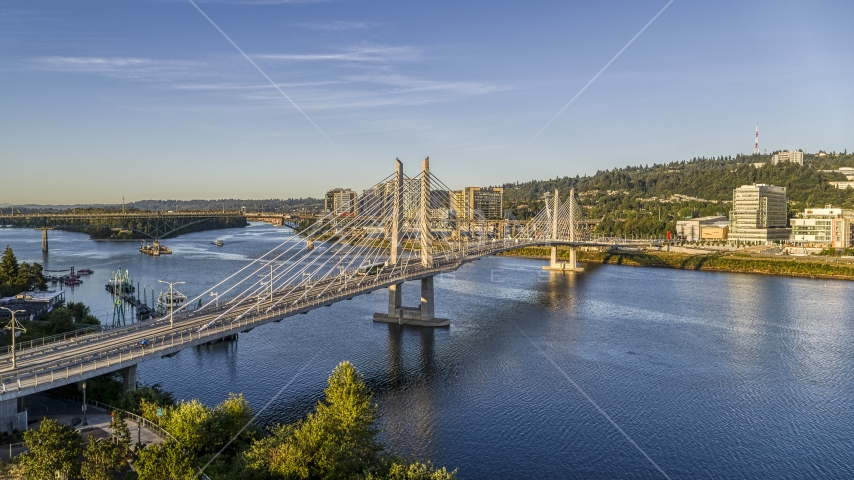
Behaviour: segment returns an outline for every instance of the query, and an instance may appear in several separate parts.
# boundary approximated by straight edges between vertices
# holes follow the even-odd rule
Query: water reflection
[[[435,328],[388,324],[387,374],[389,390],[385,392],[382,408],[382,422],[385,427],[385,440],[390,443],[405,443],[415,449],[410,451],[423,458],[431,458],[434,453],[436,410],[434,402],[435,390],[432,385],[435,371]],[[404,344],[412,346],[417,339],[419,348],[416,358],[406,357]],[[413,365],[407,370],[406,363]]]

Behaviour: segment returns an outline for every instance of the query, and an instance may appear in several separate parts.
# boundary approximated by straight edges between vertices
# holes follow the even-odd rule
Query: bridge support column
[[[388,312],[388,316],[397,316],[397,310],[402,307],[402,292],[403,282],[398,284],[392,285],[389,288],[389,297]]]
[[[550,262],[548,266],[542,266],[543,270],[556,271],[569,271],[580,272],[584,271],[583,267],[578,267],[576,259],[576,247],[570,247],[569,252],[569,257],[568,261],[557,261],[557,247],[552,245],[551,249]]]
[[[123,391],[125,392],[136,389],[136,381],[137,365],[133,365],[120,370],[119,369],[119,373],[123,379]]]
[[[24,406],[24,397],[0,401],[0,432],[6,433],[11,435],[14,430],[23,431],[27,431],[28,413]]]
[[[401,296],[403,283],[391,286],[389,292],[389,308],[388,313],[375,313],[372,318],[375,322],[434,327],[443,327],[451,325],[448,319],[435,318],[434,285],[434,277],[432,276],[421,279],[421,288],[420,305],[416,307],[406,307],[402,305]]]
[[[48,252],[48,230],[49,229],[46,228],[42,229],[42,251],[46,253]]]

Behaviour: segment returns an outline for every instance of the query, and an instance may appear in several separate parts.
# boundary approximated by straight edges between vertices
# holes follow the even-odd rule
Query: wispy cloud
[[[384,63],[396,61],[413,61],[418,58],[420,52],[412,47],[374,46],[366,47],[352,47],[340,52],[326,53],[284,54],[268,54],[254,55],[255,58],[274,60],[295,61],[329,61],[352,62],[363,62]]]
[[[160,81],[184,77],[200,65],[195,62],[168,60],[158,60],[146,58],[130,57],[100,57],[53,56],[36,58],[31,61],[38,67],[45,70],[78,73],[84,73],[148,81]]]
[[[460,95],[481,95],[510,90],[514,87],[503,85],[495,85],[478,82],[466,81],[442,81],[421,79],[399,74],[372,74],[346,77],[349,81],[362,82],[388,86],[397,88],[387,93],[424,92],[442,92]]]
[[[398,74],[375,74],[345,77],[339,86],[331,88],[311,85],[296,90],[301,102],[308,108],[314,110],[346,110],[350,109],[413,106],[454,101],[462,98],[486,95],[509,90],[514,87],[509,86],[467,81],[446,81],[421,79]],[[274,93],[267,90],[254,90],[242,92],[243,98],[261,104],[268,103]]]
[[[312,30],[335,31],[352,30],[367,29],[376,27],[379,24],[371,23],[358,22],[336,21],[332,21],[330,22],[322,22],[300,23],[292,24],[295,26],[301,28]]]

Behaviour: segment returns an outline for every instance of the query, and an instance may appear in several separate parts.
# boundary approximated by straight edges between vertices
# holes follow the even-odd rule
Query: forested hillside
[[[558,188],[563,196],[568,195],[569,188],[576,187],[587,219],[602,220],[596,230],[607,234],[620,235],[663,236],[667,230],[673,230],[678,219],[710,215],[727,215],[730,209],[733,189],[742,185],[760,183],[785,186],[790,200],[790,214],[801,211],[808,206],[816,207],[828,204],[854,208],[854,189],[840,190],[830,186],[829,181],[846,181],[844,175],[820,171],[854,166],[854,155],[846,152],[824,155],[804,154],[804,166],[788,163],[770,164],[771,155],[701,158],[649,166],[636,166],[600,171],[589,177],[567,177],[516,184],[505,184],[505,207],[519,218],[527,218],[543,207],[543,194]],[[766,163],[758,169],[753,163]]]

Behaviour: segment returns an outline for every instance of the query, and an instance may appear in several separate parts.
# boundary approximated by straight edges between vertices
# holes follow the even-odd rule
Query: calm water
[[[269,405],[261,416],[264,422],[291,421],[305,414],[322,393],[328,373],[340,360],[351,360],[366,377],[379,404],[387,443],[396,451],[459,469],[461,478],[664,478],[658,470],[610,423],[573,384],[585,392],[671,478],[854,478],[854,282],[603,266],[593,267],[583,274],[544,274],[541,261],[490,257],[437,279],[437,315],[452,319],[451,328],[433,330],[372,323],[371,314],[386,307],[386,297],[378,292],[253,330],[232,343],[186,350],[174,357],[140,365],[140,381],[162,384],[181,398],[197,397],[213,405],[232,392],[244,392],[256,409]],[[247,228],[190,234],[165,242],[176,254],[155,259],[136,252],[137,244],[94,242],[79,234],[51,231],[51,252],[42,256],[39,231],[0,229],[0,247],[10,244],[21,261],[39,261],[49,270],[90,267],[97,272],[68,294],[68,299],[85,301],[106,322],[111,321],[110,297],[103,289],[112,269],[124,268],[149,289],[159,279],[188,282],[182,290],[189,295],[200,292],[286,238],[287,230],[259,224]],[[417,305],[418,286],[407,285],[403,293],[408,304]],[[224,248],[209,244],[215,237],[225,240]]]

